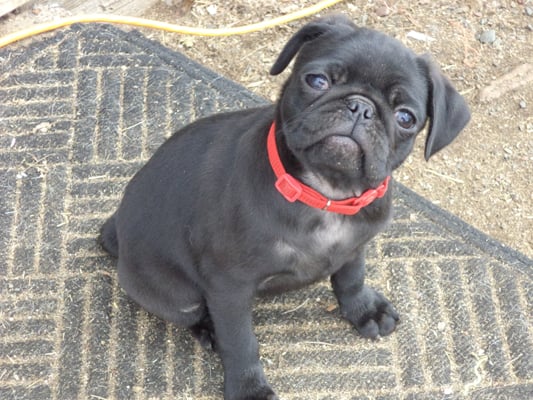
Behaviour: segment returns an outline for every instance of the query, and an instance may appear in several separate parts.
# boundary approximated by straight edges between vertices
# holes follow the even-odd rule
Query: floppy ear
[[[427,110],[430,121],[425,148],[425,159],[427,160],[434,154],[452,142],[466,125],[470,119],[470,112],[467,104],[465,100],[456,90],[449,81],[429,58],[429,56],[425,55],[418,58],[419,63],[425,71],[427,76],[429,89]]]
[[[271,68],[270,73],[272,75],[277,75],[285,69],[304,44],[314,40],[321,36],[334,30],[336,25],[337,26],[343,25],[354,29],[355,25],[346,17],[342,15],[332,15],[332,16],[321,18],[307,24],[300,29],[286,44],[275,62]]]

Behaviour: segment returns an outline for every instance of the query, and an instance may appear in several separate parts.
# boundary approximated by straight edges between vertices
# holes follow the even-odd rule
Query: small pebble
[[[525,11],[526,15],[531,16],[533,16],[533,7],[525,7]]]
[[[479,40],[481,43],[490,44],[494,43],[496,40],[496,31],[491,29],[492,30],[489,30],[482,32],[479,38]]]
[[[208,6],[207,6],[206,10],[211,16],[215,16],[217,13],[218,9],[217,5],[213,4]]]
[[[390,13],[390,8],[386,5],[382,5],[376,9],[376,14],[380,17],[385,17],[389,15]]]
[[[519,105],[521,109],[525,109],[527,106],[527,105],[526,101],[522,100],[519,103]]]
[[[453,388],[448,387],[444,388],[444,389],[443,393],[448,396],[453,394]]]

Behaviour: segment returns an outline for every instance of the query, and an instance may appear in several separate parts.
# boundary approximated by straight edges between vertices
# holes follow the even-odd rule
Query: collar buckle
[[[286,200],[292,203],[299,199],[302,195],[303,189],[299,181],[287,173],[280,175],[275,183],[276,189],[281,193]]]

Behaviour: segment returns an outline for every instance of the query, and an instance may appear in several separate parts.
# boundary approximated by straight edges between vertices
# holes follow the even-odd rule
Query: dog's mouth
[[[363,150],[361,146],[354,137],[342,134],[334,134],[326,137],[318,143],[318,147],[321,147],[328,157],[335,163],[344,163],[348,161],[355,162],[360,162],[363,155]]]
[[[357,141],[351,136],[339,134],[335,134],[329,136],[322,140],[323,145],[331,147],[337,148],[342,151],[351,153],[353,157],[357,157],[358,154],[362,152],[361,147]]]
[[[341,170],[354,172],[361,169],[364,162],[364,152],[362,146],[358,143],[356,139],[351,136],[344,134],[331,134],[310,147],[312,156],[315,160],[327,165],[336,170]]]

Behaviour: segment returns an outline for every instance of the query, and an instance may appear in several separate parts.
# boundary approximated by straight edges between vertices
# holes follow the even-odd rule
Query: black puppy
[[[416,55],[397,41],[376,31],[356,27],[343,16],[331,16],[307,24],[289,40],[270,72],[274,75],[281,73],[298,52],[295,64],[277,105],[217,115],[197,121],[174,134],[130,181],[118,210],[103,226],[101,240],[107,251],[118,258],[118,280],[129,296],[150,312],[173,323],[189,327],[202,343],[215,345],[225,370],[225,400],[277,399],[264,376],[253,331],[251,311],[255,296],[299,288],[330,276],[342,313],[365,338],[391,334],[397,324],[398,314],[383,295],[364,285],[364,249],[367,242],[388,224],[391,206],[391,191],[387,189],[391,172],[401,164],[412,149],[415,138],[429,120],[425,151],[426,159],[450,143],[467,124],[470,115],[465,101],[427,58]]]

